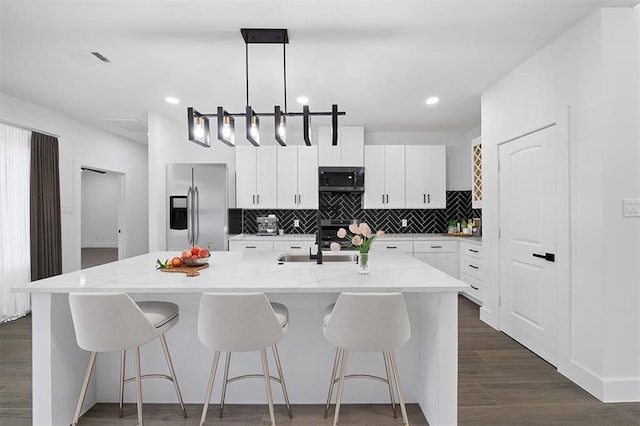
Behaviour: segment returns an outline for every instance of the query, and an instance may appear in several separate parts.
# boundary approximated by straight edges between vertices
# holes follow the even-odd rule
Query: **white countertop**
[[[177,252],[155,252],[12,287],[13,292],[46,293],[65,293],[77,291],[145,293],[200,293],[206,291],[260,291],[268,293],[333,293],[347,291],[455,292],[467,290],[468,285],[421,261],[400,253],[370,253],[370,275],[359,275],[356,263],[328,262],[321,265],[314,263],[277,263],[277,257],[282,253],[272,252],[213,252],[207,269],[200,270],[199,277],[188,277],[182,272],[163,272],[155,269],[156,259],[164,260],[175,256]],[[332,256],[327,251],[325,256]]]
[[[402,233],[390,234],[385,234],[384,239],[395,240],[395,239],[418,240],[447,240],[451,239],[478,243],[482,243],[482,237],[473,237],[451,236],[440,233]],[[228,237],[230,241],[253,241],[257,240],[270,241],[295,240],[311,240],[315,241],[315,234],[294,234],[272,235],[240,234]]]

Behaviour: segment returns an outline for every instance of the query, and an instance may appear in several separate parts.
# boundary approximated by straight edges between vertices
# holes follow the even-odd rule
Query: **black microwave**
[[[319,192],[364,192],[364,167],[319,167]]]

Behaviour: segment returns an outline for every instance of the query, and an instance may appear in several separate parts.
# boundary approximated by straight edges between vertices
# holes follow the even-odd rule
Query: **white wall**
[[[546,47],[485,92],[482,97],[483,179],[483,248],[487,261],[487,285],[483,294],[482,319],[499,328],[498,247],[498,196],[497,159],[499,143],[552,122],[568,125],[568,136],[563,143],[568,148],[569,160],[565,162],[565,172],[570,180],[569,193],[562,202],[558,239],[567,246],[558,248],[558,255],[559,349],[558,370],[604,401],[640,400],[640,271],[637,265],[640,258],[640,219],[622,217],[622,198],[640,197],[640,130],[638,124],[640,116],[638,27],[638,13],[626,8],[611,8],[597,11]],[[570,106],[570,120],[566,114],[566,106]]]
[[[96,247],[118,247],[118,213],[120,201],[120,189],[121,175],[113,172],[102,174],[90,171],[82,171],[81,176],[81,248]]]
[[[80,183],[80,166],[88,166],[100,169],[116,171],[125,174],[125,221],[124,225],[125,237],[124,252],[127,257],[147,252],[148,245],[147,182],[147,146],[124,139],[52,111],[5,94],[0,93],[0,119],[17,124],[59,135],[60,182],[62,217],[62,227],[63,273],[80,269],[81,228]]]

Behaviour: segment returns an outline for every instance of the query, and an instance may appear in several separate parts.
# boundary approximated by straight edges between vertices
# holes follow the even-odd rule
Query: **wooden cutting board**
[[[198,271],[205,268],[209,267],[209,263],[199,266],[189,266],[183,265],[179,267],[174,267],[159,269],[164,272],[179,272],[186,273],[187,277],[194,277],[200,275]]]

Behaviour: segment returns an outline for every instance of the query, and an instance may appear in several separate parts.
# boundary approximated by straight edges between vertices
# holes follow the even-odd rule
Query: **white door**
[[[405,168],[406,194],[406,208],[425,208],[427,197],[427,180],[428,166],[426,165],[427,151],[427,146],[421,145],[408,145],[405,147],[406,153]]]
[[[365,164],[365,177],[364,208],[370,209],[375,208],[386,208],[385,199],[385,146],[366,146],[364,150],[365,154],[364,162]]]
[[[384,155],[385,197],[385,208],[405,208],[405,147],[401,145],[384,146]]]
[[[556,361],[557,309],[557,274],[555,260],[557,241],[557,204],[558,172],[557,155],[559,141],[557,127],[554,125],[503,144],[499,146],[499,215],[500,237],[500,292],[501,298],[500,319],[503,331],[552,364]]]
[[[427,203],[426,208],[446,208],[446,146],[442,145],[430,146],[426,147],[426,166],[428,170],[427,195],[426,199]]]
[[[256,147],[242,146],[235,147],[236,153],[236,204],[238,208],[256,208],[256,161],[257,151]]]
[[[277,208],[277,146],[262,146],[256,149],[256,207],[260,209],[273,209]]]
[[[295,209],[298,202],[298,147],[294,146],[289,146],[285,147],[277,147],[277,205],[279,209]]]

